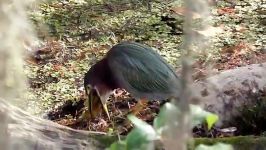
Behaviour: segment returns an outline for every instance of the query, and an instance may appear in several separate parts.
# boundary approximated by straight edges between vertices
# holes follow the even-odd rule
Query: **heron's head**
[[[107,63],[107,59],[102,59],[95,64],[91,66],[91,67],[84,77],[84,86],[86,93],[88,99],[86,100],[85,104],[88,108],[90,115],[93,119],[96,115],[104,110],[104,111],[110,120],[109,112],[108,114],[107,104],[106,104],[109,97],[112,93],[114,89],[114,85],[110,82],[110,78],[111,74],[110,73],[110,69]]]
[[[88,108],[89,113],[91,117],[92,118],[93,118],[98,114],[102,112],[103,109],[104,111],[110,120],[110,117],[108,111],[106,102],[107,100],[105,96],[101,95],[100,94],[99,90],[95,87],[89,84],[88,84],[86,85],[85,86],[85,91],[87,96],[87,100],[86,100],[85,104]]]

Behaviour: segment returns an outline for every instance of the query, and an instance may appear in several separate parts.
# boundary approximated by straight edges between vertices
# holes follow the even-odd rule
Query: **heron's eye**
[[[92,89],[92,87],[89,83],[87,86],[86,84],[87,89]]]
[[[90,85],[86,85],[85,87],[85,91],[88,96],[91,91],[92,90],[92,86]]]

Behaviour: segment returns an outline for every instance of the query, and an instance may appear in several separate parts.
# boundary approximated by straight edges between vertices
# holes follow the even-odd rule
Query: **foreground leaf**
[[[178,106],[177,108],[174,104],[170,103],[166,103],[161,109],[159,114],[158,115],[154,120],[153,124],[156,131],[159,135],[163,132],[162,131],[166,128],[167,123],[167,119],[169,116],[170,115],[178,117],[180,114],[180,110],[179,112]],[[178,125],[178,122],[177,122],[174,124]]]
[[[154,140],[157,139],[157,135],[155,131],[152,126],[143,121],[132,115],[129,115],[128,118],[135,126],[135,127],[128,135],[126,139],[126,149],[129,150],[140,150],[153,149],[154,146],[153,143]]]
[[[212,113],[208,112],[204,110],[199,106],[195,105],[190,105],[190,108],[192,116],[192,125],[195,126],[202,123],[202,122],[206,121],[207,125],[208,125],[208,129],[210,129],[218,120],[218,116]]]
[[[107,149],[109,150],[125,150],[126,148],[126,142],[124,141],[119,141],[114,143],[110,146],[111,147]]]

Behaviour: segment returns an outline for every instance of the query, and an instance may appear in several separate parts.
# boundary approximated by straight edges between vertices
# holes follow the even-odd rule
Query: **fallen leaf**
[[[217,9],[217,13],[220,15],[228,14],[231,15],[235,15],[235,9],[234,8],[226,7],[224,8]]]
[[[243,42],[239,42],[238,44],[228,47],[226,47],[222,49],[222,53],[231,53],[235,56],[238,55],[245,54],[255,49],[251,44],[246,43],[242,41]]]
[[[29,56],[25,58],[25,60],[28,64],[37,65],[38,64],[38,60],[36,60],[33,56]]]
[[[107,122],[103,119],[101,118],[98,123],[97,125],[100,126],[104,127],[102,128],[108,127],[108,126]]]
[[[86,58],[86,53],[88,52],[84,51],[86,52],[80,52],[77,57],[78,60],[82,60]]]
[[[63,67],[59,64],[54,64],[53,67],[54,70],[57,71],[61,70],[61,67]]]

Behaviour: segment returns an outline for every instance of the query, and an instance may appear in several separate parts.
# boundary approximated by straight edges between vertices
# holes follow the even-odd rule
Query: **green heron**
[[[135,98],[139,100],[155,100],[153,99],[161,100],[168,99],[172,97],[177,97],[179,93],[180,89],[180,81],[173,68],[156,52],[151,48],[145,45],[139,43],[133,42],[123,42],[114,46],[109,50],[104,58],[91,67],[89,71],[85,74],[84,81],[84,85],[86,93],[88,97],[88,105],[89,113],[93,116],[99,112],[102,107],[110,120],[110,118],[106,104],[107,100],[114,90],[118,88],[124,89],[128,92]]]

